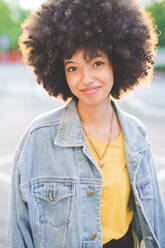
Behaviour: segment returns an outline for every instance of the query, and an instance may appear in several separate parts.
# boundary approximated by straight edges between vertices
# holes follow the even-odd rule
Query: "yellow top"
[[[102,196],[100,213],[101,215],[101,219],[103,235],[103,245],[113,239],[119,239],[126,234],[127,230],[128,232],[129,225],[133,217],[133,212],[128,206],[128,202],[130,194],[130,186],[126,162],[124,147],[124,136],[121,130],[119,136],[111,141],[107,151],[103,157],[104,165],[103,167],[99,167],[103,178]],[[100,156],[103,154],[107,142],[102,141],[98,141],[90,138]],[[84,134],[90,149],[96,161],[98,162],[98,158],[94,150],[89,141],[88,137]]]

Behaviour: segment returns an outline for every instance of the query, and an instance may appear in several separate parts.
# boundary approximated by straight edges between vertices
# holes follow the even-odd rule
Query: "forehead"
[[[63,60],[66,61],[79,59],[82,59],[86,61],[86,62],[90,62],[92,60],[96,58],[103,57],[107,57],[106,53],[104,51],[97,49],[80,49],[76,51],[72,56],[73,57],[68,57]]]

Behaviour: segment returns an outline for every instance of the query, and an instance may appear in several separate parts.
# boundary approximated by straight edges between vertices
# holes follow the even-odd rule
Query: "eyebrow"
[[[89,60],[92,60],[99,57],[104,57],[104,55],[98,54],[96,55]],[[77,63],[73,61],[68,60],[70,61],[65,62],[64,65],[65,66],[68,64],[73,63]]]
[[[72,63],[76,63],[73,61],[68,61],[65,63],[64,64],[65,67],[66,65]]]

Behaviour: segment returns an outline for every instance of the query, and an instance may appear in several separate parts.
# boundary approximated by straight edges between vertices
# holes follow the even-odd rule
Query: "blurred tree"
[[[0,35],[2,35],[6,34],[8,36],[10,40],[10,45],[12,42],[10,36],[10,30],[14,29],[13,28],[13,21],[10,15],[10,10],[7,5],[6,3],[5,3],[1,0],[0,1]]]
[[[30,10],[26,10],[19,7],[18,2],[19,1],[13,1],[9,2],[9,4],[6,3],[2,0],[0,0],[0,36],[4,34],[6,34],[9,38],[10,42],[9,49],[17,49],[18,47],[18,36],[20,35],[21,31],[21,24],[28,15],[30,12]],[[155,0],[151,0],[149,5],[148,3],[145,9],[152,13],[152,15],[156,25],[158,25],[158,31],[161,35],[159,37],[159,46],[164,46],[165,48],[165,0],[160,1],[162,2],[158,2]]]
[[[20,25],[27,16],[29,13],[29,11],[23,9],[18,6],[15,10],[17,13],[15,14],[14,15],[13,10],[11,10],[10,6],[9,6],[2,0],[0,0],[0,36],[4,35],[4,34],[8,36],[9,38],[9,49],[17,49],[18,47],[18,36],[20,35],[21,29]]]
[[[157,44],[161,47],[165,47],[165,0],[163,0],[160,2],[152,1],[150,7],[149,5],[146,9],[150,12],[151,12],[152,15],[156,25],[158,26],[158,33],[160,34],[159,39],[159,44]]]

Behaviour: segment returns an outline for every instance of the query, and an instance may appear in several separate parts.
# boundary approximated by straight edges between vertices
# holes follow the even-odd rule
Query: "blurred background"
[[[8,206],[10,186],[13,156],[17,145],[23,133],[32,120],[40,114],[52,109],[61,103],[54,98],[49,97],[45,91],[37,84],[31,70],[24,65],[21,55],[18,49],[18,37],[21,33],[21,29],[20,25],[33,9],[37,8],[43,1],[41,0],[0,0],[0,189],[0,248],[7,248],[7,224]],[[130,113],[135,115],[143,122],[146,127],[153,152],[164,201],[165,201],[165,112],[165,0],[156,1],[148,0],[143,0],[143,2],[139,0],[152,15],[155,23],[158,27],[159,37],[158,51],[155,60],[155,71],[151,87],[137,87],[133,94],[127,96],[118,102],[122,109]]]

